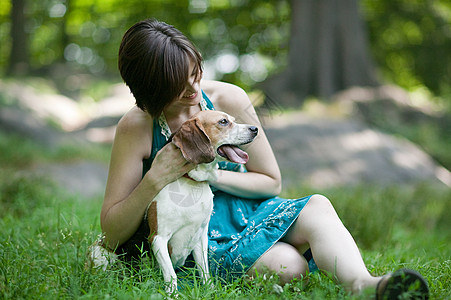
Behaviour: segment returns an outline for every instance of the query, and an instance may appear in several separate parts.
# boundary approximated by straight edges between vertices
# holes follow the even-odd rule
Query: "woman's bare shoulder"
[[[229,83],[219,81],[211,80],[202,80],[201,82],[201,86],[205,93],[210,94],[217,97],[220,96],[224,97],[225,96],[242,96],[246,94],[244,90],[236,85]]]
[[[201,83],[201,87],[210,99],[217,110],[224,111],[232,115],[235,115],[251,105],[251,103],[248,96],[244,90],[236,85],[224,82],[207,80],[203,80]]]
[[[127,148],[132,147],[136,147],[140,148],[143,147],[141,151],[145,152],[144,156],[147,156],[148,151],[150,151],[150,147],[152,139],[152,130],[153,120],[151,116],[145,112],[136,107],[134,107],[123,116],[118,123],[116,130],[114,145],[120,146],[118,145],[124,146]]]
[[[149,128],[152,124],[152,120],[151,116],[146,113],[138,108],[134,107],[122,116],[117,125],[117,131],[121,133],[123,132],[132,133],[138,133]]]

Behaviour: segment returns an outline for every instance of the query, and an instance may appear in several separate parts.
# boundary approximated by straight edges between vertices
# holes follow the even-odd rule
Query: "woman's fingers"
[[[162,148],[157,154],[152,165],[152,172],[154,172],[163,178],[164,178],[167,183],[171,182],[179,178],[194,168],[195,166],[194,164],[187,161],[183,156],[179,148],[177,148],[174,144],[170,143]]]

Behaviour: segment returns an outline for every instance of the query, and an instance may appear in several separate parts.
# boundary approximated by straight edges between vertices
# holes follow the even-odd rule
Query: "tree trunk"
[[[368,50],[365,26],[359,15],[357,0],[292,0],[292,9],[291,32],[289,47],[288,66],[285,71],[265,81],[261,86],[269,98],[282,105],[289,106],[300,106],[306,96],[314,96],[324,99],[328,99],[338,91],[353,86],[373,86],[378,84],[375,74],[375,70]]]
[[[59,60],[63,63],[67,62],[66,61],[64,57],[64,52],[65,48],[69,45],[70,41],[70,38],[67,32],[68,17],[71,9],[72,0],[66,0],[65,3],[66,7],[66,11],[63,17],[62,16],[61,35],[61,52]]]
[[[12,44],[7,71],[7,75],[22,75],[26,74],[29,70],[30,66],[29,61],[28,35],[25,30],[26,18],[24,13],[26,2],[26,0],[12,0],[11,21],[11,33]]]

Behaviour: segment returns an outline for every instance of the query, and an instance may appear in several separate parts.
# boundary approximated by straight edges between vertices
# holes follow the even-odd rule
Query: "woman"
[[[178,129],[184,121],[201,110],[214,109],[223,111],[235,117],[239,123],[246,123],[261,127],[252,104],[244,91],[233,85],[219,82],[202,80],[202,58],[191,42],[180,32],[173,27],[155,20],[146,20],[133,25],[124,35],[119,52],[119,69],[122,77],[135,97],[137,106],[125,114],[118,124],[112,151],[109,174],[101,216],[101,225],[105,236],[104,245],[129,258],[140,254],[138,249],[150,249],[147,240],[149,229],[144,217],[146,208],[151,200],[164,186],[189,172],[194,166],[186,161],[173,143],[165,143],[171,133]],[[281,176],[275,157],[264,133],[261,129],[259,136],[250,144],[243,149],[249,153],[249,160],[244,167],[229,163],[221,164],[218,179],[210,184],[215,191],[214,208],[209,227],[209,245],[211,272],[222,277],[248,275],[269,270],[277,273],[282,284],[304,275],[309,271],[309,262],[303,254],[311,252],[315,261],[310,261],[310,267],[317,267],[332,274],[350,291],[357,294],[363,289],[377,286],[378,293],[393,292],[393,282],[405,276],[412,280],[420,280],[424,290],[422,295],[427,295],[427,285],[417,272],[406,270],[380,278],[371,276],[365,266],[354,240],[342,223],[328,199],[320,194],[297,199],[282,199],[277,197],[281,190]]]

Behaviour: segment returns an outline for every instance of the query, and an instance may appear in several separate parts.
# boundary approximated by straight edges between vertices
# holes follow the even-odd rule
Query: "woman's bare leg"
[[[281,284],[289,283],[293,278],[298,278],[302,275],[305,276],[308,270],[308,263],[304,257],[300,254],[296,248],[289,244],[282,242],[278,242],[259,258],[253,266],[246,274],[253,277],[257,271],[259,274],[263,274],[268,271],[276,273],[279,277]]]
[[[345,288],[355,293],[359,292],[366,287],[376,287],[381,278],[371,276],[368,271],[364,263],[359,250],[354,240],[349,232],[342,223],[330,202],[326,197],[319,195],[313,195],[307,204],[301,212],[297,220],[289,230],[284,240],[302,251],[306,248],[306,244],[310,245],[313,257],[319,269],[326,271],[334,276],[343,284]]]

